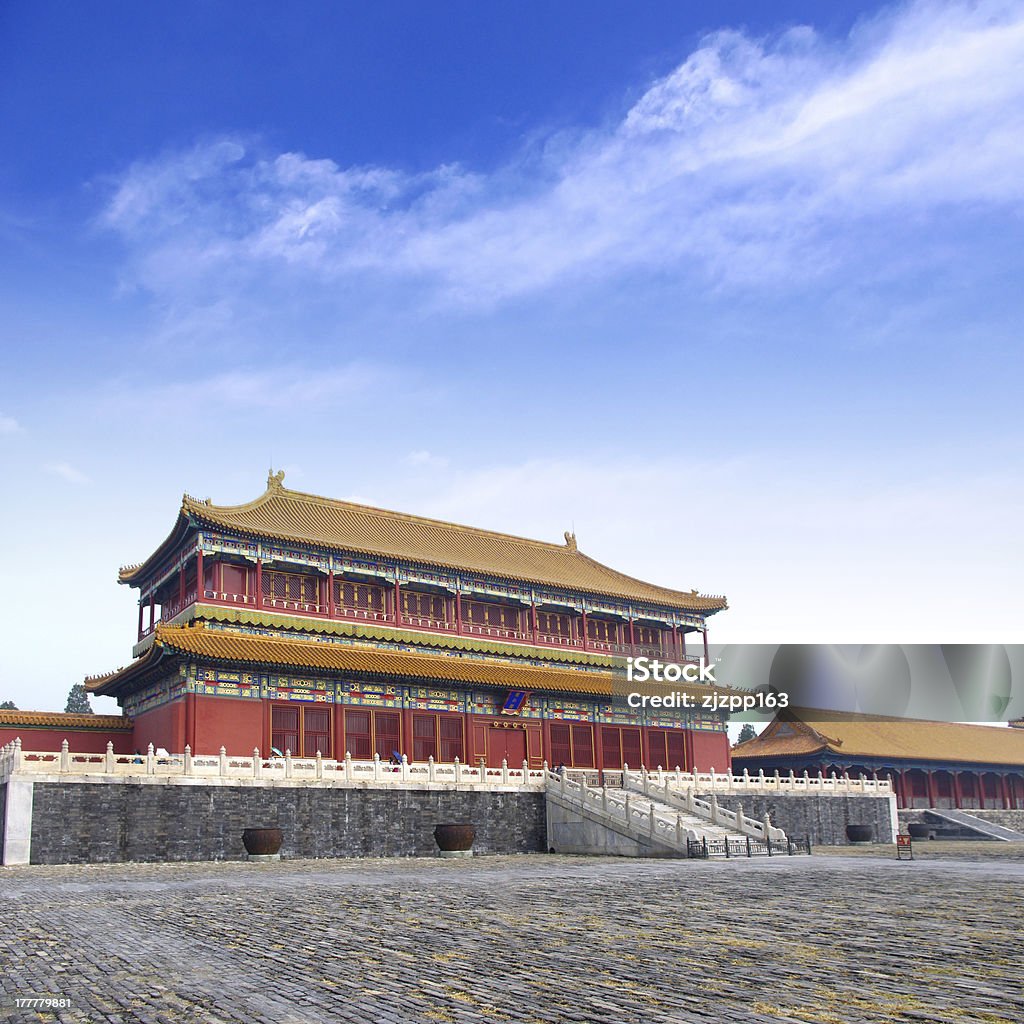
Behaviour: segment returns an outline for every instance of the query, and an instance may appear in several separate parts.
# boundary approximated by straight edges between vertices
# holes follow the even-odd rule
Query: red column
[[[140,595],[138,606],[138,639],[141,640],[143,631],[143,624],[144,606]]]
[[[535,599],[531,599],[530,617],[531,625],[532,639],[534,644],[538,644],[538,623]]]
[[[955,770],[952,774],[952,784],[955,809],[962,809],[962,794],[960,784],[960,772]]]
[[[261,608],[263,604],[262,571],[262,560],[259,556],[256,561],[256,586],[255,603],[257,608]]]
[[[461,634],[463,630],[462,625],[461,596],[461,591],[457,589],[455,597],[455,623],[457,633]]]
[[[153,590],[150,595],[149,610],[149,627],[151,631],[154,627],[155,617],[155,590]]]
[[[179,568],[179,594],[178,607],[179,611],[184,608],[185,590],[185,569],[184,562],[183,560]]]
[[[673,625],[672,630],[672,639],[673,657],[677,660],[679,660],[679,634],[677,625]]]
[[[197,603],[205,598],[205,584],[204,555],[202,549],[198,548],[196,556],[196,570],[197,574],[196,589],[196,597]]]
[[[906,772],[901,770],[897,773],[898,779],[897,788],[898,806],[905,809],[910,806],[910,802],[908,796]]]
[[[581,636],[583,649],[586,650],[587,642],[587,620],[585,608],[581,608]]]
[[[708,632],[706,628],[702,629],[705,664],[708,664],[710,660],[709,653]]]
[[[930,808],[937,808],[937,794],[935,785],[934,774],[932,770],[926,770],[927,782],[927,791]]]
[[[401,619],[400,585],[396,575],[393,597],[394,605],[394,620],[396,625],[401,625]]]
[[[332,568],[328,573],[327,579],[328,595],[327,606],[328,604],[328,614],[330,618],[335,618],[334,575]]]
[[[681,644],[680,651],[679,655],[681,660],[685,660],[686,656],[686,635],[685,631],[680,635],[681,639]]]
[[[185,699],[185,744],[190,746],[192,753],[196,753],[195,744],[195,704],[196,698],[195,694],[186,694]]]
[[[629,640],[630,646],[635,648],[635,630],[634,621],[632,616],[630,616],[629,621]]]
[[[1003,808],[1008,810],[1012,808],[1011,798],[1010,800],[1009,782],[1008,778],[1005,774],[1000,776],[1000,780],[1003,803]]]

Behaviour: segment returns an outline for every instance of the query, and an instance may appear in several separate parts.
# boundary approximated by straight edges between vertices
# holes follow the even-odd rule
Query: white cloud
[[[701,273],[718,282],[779,283],[820,273],[850,256],[842,236],[851,226],[882,220],[881,237],[892,238],[898,218],[940,217],[951,208],[1019,207],[1024,191],[1024,9],[1020,1],[904,5],[858,27],[846,41],[827,41],[803,26],[770,41],[727,30],[710,35],[674,72],[652,85],[617,123],[598,131],[552,139],[538,161],[536,151],[486,177],[453,165],[416,176],[381,167],[346,167],[294,153],[267,156],[251,141],[226,137],[134,166],[122,177],[104,219],[133,246],[137,279],[156,291],[199,289],[295,269],[329,283],[355,275],[423,280],[448,302],[487,303],[567,281],[653,267]]]
[[[0,435],[7,435],[21,432],[22,428],[15,418],[0,414]]]
[[[766,459],[761,455],[722,461],[670,458],[634,462],[538,459],[480,470],[435,473],[429,484],[401,496],[401,505],[435,517],[560,543],[564,531],[574,527],[580,551],[631,575],[678,589],[727,594],[731,609],[713,619],[713,638],[720,642],[947,642],[952,628],[958,642],[1020,642],[1022,629],[1015,615],[1018,571],[1024,552],[1018,525],[1024,513],[1024,481],[1004,474],[964,474],[952,490],[946,474],[898,470],[878,464],[809,463],[791,458]],[[985,608],[974,615],[957,610],[977,598]]]
[[[433,469],[443,469],[448,466],[449,460],[445,457],[434,454],[427,450],[418,450],[409,453],[405,458],[405,462],[412,466]]]
[[[45,471],[51,474],[59,477],[67,482],[74,484],[84,484],[90,482],[90,478],[85,474],[68,463],[63,461],[58,462],[48,463],[43,467]]]

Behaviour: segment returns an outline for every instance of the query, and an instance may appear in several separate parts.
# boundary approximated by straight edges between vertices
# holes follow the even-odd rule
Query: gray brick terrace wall
[[[718,805],[735,811],[740,803],[746,816],[760,820],[766,812],[770,814],[772,823],[794,840],[801,840],[808,835],[814,845],[848,845],[845,829],[847,824],[869,824],[874,828],[874,842],[892,843],[894,805],[891,797],[832,795],[776,795],[758,796],[751,794],[718,794]],[[709,800],[709,795],[697,793],[702,799]]]
[[[482,853],[525,853],[546,851],[545,797],[542,792],[489,792],[485,791],[246,786],[150,785],[122,782],[35,782],[31,839],[31,864],[134,861],[173,861],[232,859],[245,856],[240,834],[245,827],[281,827],[284,832],[283,857],[426,856],[436,854],[433,826],[444,821],[469,821],[477,826],[476,852]]]

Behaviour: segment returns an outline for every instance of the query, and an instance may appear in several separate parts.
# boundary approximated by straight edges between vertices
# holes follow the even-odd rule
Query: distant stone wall
[[[31,833],[31,864],[137,861],[177,861],[235,859],[246,856],[240,835],[245,827],[281,827],[284,832],[283,857],[433,856],[437,851],[432,832],[437,823],[462,820],[477,825],[476,853],[526,853],[547,851],[544,792],[504,792],[445,789],[376,789],[266,785],[220,786],[148,784],[120,780],[116,782],[35,782]]]
[[[717,794],[718,805],[734,811],[742,804],[744,815],[759,820],[768,812],[773,825],[784,830],[789,838],[798,841],[809,835],[812,845],[849,845],[845,830],[848,824],[867,824],[872,826],[875,842],[894,843],[896,820],[895,798],[854,795],[789,795]],[[709,800],[711,795],[697,793],[703,800]]]

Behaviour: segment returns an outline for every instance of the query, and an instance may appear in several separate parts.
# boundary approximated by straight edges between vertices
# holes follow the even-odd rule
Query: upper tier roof
[[[731,757],[739,763],[748,758],[797,757],[811,754],[834,755],[844,759],[873,758],[1024,766],[1024,732],[1013,728],[907,719],[870,717],[846,713],[794,709],[779,716],[758,736],[735,747]]]
[[[180,540],[191,521],[227,529],[251,536],[305,543],[340,551],[351,551],[451,569],[458,569],[536,584],[542,584],[695,611],[714,612],[727,607],[726,598],[672,590],[641,581],[607,567],[577,550],[574,535],[566,533],[566,544],[559,545],[298,492],[283,487],[283,471],[270,476],[266,492],[250,503],[234,506],[218,506],[185,495],[177,524],[169,537],[146,562],[121,569],[118,579],[125,583],[137,583],[154,563]]]

